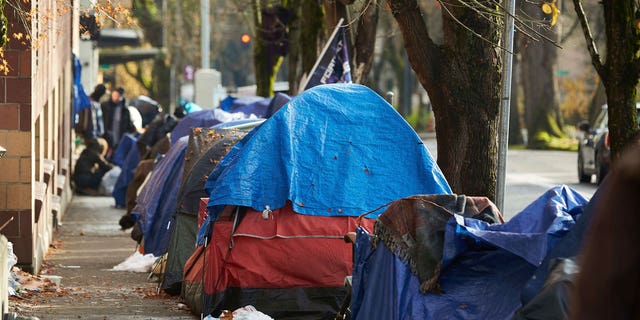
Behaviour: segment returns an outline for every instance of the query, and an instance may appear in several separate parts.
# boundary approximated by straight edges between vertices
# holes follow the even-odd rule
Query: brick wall
[[[72,11],[56,16],[48,25],[40,25],[34,20],[31,24],[32,38],[39,38],[37,45],[11,36],[18,33],[27,34],[15,11],[7,5],[5,9],[9,23],[8,30],[10,41],[4,48],[6,59],[10,68],[6,74],[0,74],[0,145],[7,149],[6,157],[0,160],[0,225],[13,219],[2,232],[14,245],[14,250],[19,259],[18,264],[28,271],[37,271],[50,242],[53,232],[53,215],[51,211],[51,199],[55,196],[61,196],[66,203],[70,198],[70,188],[61,184],[65,179],[56,178],[62,173],[69,182],[69,163],[71,143],[70,124],[65,118],[70,119],[71,73],[72,22]],[[39,211],[36,206],[38,202],[34,195],[45,180],[48,164],[54,164]],[[42,12],[63,12],[55,7],[64,3],[56,1],[39,1],[38,9]],[[26,13],[31,9],[31,3],[20,1]],[[65,191],[60,194],[58,187]]]

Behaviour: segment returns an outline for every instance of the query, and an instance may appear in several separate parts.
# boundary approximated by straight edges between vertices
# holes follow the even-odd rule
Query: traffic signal
[[[245,33],[241,35],[241,42],[246,45],[248,45],[249,44],[251,40],[251,36],[249,34]]]

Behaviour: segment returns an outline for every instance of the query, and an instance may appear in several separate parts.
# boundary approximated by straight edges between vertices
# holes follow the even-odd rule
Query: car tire
[[[591,181],[591,175],[587,174],[584,173],[584,160],[579,150],[578,157],[578,166],[577,164],[579,182],[582,183],[590,183]]]
[[[599,162],[597,163],[596,178],[596,184],[599,185],[600,185],[606,176],[608,172],[607,168]]]

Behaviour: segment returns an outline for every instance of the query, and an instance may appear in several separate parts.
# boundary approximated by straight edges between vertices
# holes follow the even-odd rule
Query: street
[[[577,152],[530,150],[509,150],[507,156],[507,166],[505,208],[502,213],[506,219],[510,219],[552,186],[565,184],[579,192],[587,198],[591,197],[597,188],[595,184],[579,184],[576,172]],[[437,157],[436,138],[428,138],[423,141],[433,156]]]

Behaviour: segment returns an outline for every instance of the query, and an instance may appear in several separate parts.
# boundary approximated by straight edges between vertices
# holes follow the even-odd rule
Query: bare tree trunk
[[[493,199],[495,195],[499,97],[501,71],[500,60],[497,50],[488,42],[498,43],[500,36],[498,21],[489,21],[464,7],[447,6],[447,9],[460,21],[473,26],[476,33],[482,36],[484,40],[471,33],[457,22],[443,9],[443,18],[444,44],[440,46],[435,45],[429,36],[426,24],[415,0],[399,0],[388,3],[401,30],[410,62],[419,80],[430,96],[437,124],[436,129],[438,144],[438,164],[445,175],[454,192],[469,195],[482,195]]]
[[[509,130],[508,145],[519,145],[524,144],[524,140],[522,132],[520,117],[519,89],[521,82],[521,70],[520,53],[515,53],[513,59],[512,71],[513,70],[511,91],[510,96],[511,100],[509,120]]]
[[[260,0],[253,0],[254,22],[256,33],[254,47],[254,60],[256,84],[256,95],[266,97],[273,96],[275,79],[279,68],[283,61],[283,54],[274,49],[276,39],[272,39],[273,34],[277,28],[283,28],[276,13],[272,12],[266,12],[267,8],[265,4]]]
[[[372,67],[376,38],[378,19],[378,0],[369,0],[365,6],[358,22],[357,31],[354,48],[354,82],[357,83],[366,83],[368,75]]]
[[[636,103],[637,92],[636,87],[640,78],[640,44],[637,40],[640,33],[636,27],[635,22],[636,13],[639,8],[635,0],[608,0],[602,1],[605,20],[606,46],[606,59],[602,61],[591,32],[590,27],[580,0],[573,0],[575,10],[580,21],[587,44],[593,65],[604,85],[607,95],[609,130],[612,160],[616,160],[625,146],[632,141],[638,130]]]
[[[609,132],[611,145],[612,158],[617,159],[625,145],[632,141],[638,130],[638,126],[636,105],[637,91],[636,87],[640,78],[640,44],[637,40],[640,35],[635,25],[636,2],[631,0],[609,0],[604,2],[605,20],[607,39],[607,50],[606,71],[607,77],[605,83],[608,105]]]
[[[527,147],[531,149],[546,149],[552,137],[560,138],[565,136],[561,128],[562,122],[557,121],[560,117],[559,102],[557,97],[558,87],[556,78],[557,60],[557,47],[549,41],[542,40],[536,41],[527,38],[520,40],[529,41],[522,47],[522,82],[524,99],[525,123],[528,134]],[[542,20],[542,12],[538,6],[530,5],[524,5],[524,10],[530,16]],[[557,41],[558,36],[555,30],[542,30],[538,31],[553,41]]]

